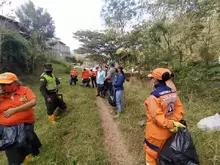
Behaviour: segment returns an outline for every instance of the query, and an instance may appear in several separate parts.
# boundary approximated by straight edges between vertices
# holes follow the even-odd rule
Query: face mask
[[[5,85],[3,88],[4,91],[8,93],[16,92],[19,86],[14,84],[15,85]]]
[[[52,71],[46,71],[46,74],[51,75],[52,73]]]

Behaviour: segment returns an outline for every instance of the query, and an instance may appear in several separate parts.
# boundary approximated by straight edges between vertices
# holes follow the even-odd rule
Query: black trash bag
[[[61,109],[63,109],[63,110],[67,108],[67,106],[63,99],[63,95],[61,94],[57,94],[58,103],[58,107]]]
[[[0,129],[1,133],[0,131],[1,136],[0,143],[0,151],[4,151],[4,150],[12,145],[16,142],[17,131],[17,127],[15,126],[7,126],[9,127],[1,125],[0,124]]]
[[[116,105],[116,100],[115,91],[114,87],[113,87],[108,98],[108,101],[111,106],[115,107]]]
[[[158,160],[158,165],[199,165],[199,161],[195,146],[194,146],[192,138],[187,128],[179,128],[177,133],[173,135],[170,139],[168,139],[159,155]]]

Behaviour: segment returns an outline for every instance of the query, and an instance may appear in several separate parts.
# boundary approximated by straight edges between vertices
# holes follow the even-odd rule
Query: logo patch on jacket
[[[174,102],[170,102],[167,107],[166,116],[167,117],[171,116],[174,112],[175,104]]]
[[[20,96],[22,97],[18,100],[21,101],[27,102],[27,100],[26,96]]]

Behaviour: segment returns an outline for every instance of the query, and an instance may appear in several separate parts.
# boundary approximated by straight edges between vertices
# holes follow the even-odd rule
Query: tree
[[[32,31],[36,31],[40,32],[41,36],[45,39],[54,37],[55,29],[55,27],[54,22],[51,16],[47,11],[40,7],[38,7],[36,8],[33,2],[29,0],[28,2],[20,6],[15,12],[21,23],[22,23]]]
[[[102,8],[101,15],[103,18],[107,27],[113,28],[120,31],[122,35],[123,33],[124,35],[125,28],[132,24],[132,20],[137,16],[137,12],[140,7],[136,0],[105,0],[105,2]]]
[[[76,57],[74,56],[66,56],[66,61],[72,63],[77,63]]]
[[[2,60],[3,59],[2,54],[2,49],[1,49],[3,41],[4,41],[3,38],[3,37],[0,32],[0,71],[3,69]],[[0,9],[3,14],[3,9],[6,5],[7,7],[11,5],[11,1],[7,0],[0,0]],[[3,26],[4,25],[6,20],[3,22]],[[0,28],[2,28],[1,26]],[[9,13],[8,14],[9,16]]]
[[[1,30],[0,33],[3,38],[4,36],[4,40],[2,41],[1,48],[1,71],[10,71],[14,72],[22,71],[24,72],[29,70],[28,65],[29,56],[29,52],[28,41],[23,38],[20,34],[15,31],[7,30]]]
[[[105,61],[106,58],[114,58],[116,54],[116,51],[120,48],[125,44],[121,39],[118,34],[118,33],[112,30],[109,30],[101,32],[95,31],[86,30],[84,31],[78,31],[74,33],[74,37],[82,43],[81,47],[76,50],[75,50],[77,54],[84,54],[89,56],[94,60],[101,61]]]

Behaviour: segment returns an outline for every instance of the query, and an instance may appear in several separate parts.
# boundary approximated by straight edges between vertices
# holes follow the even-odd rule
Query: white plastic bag
[[[213,131],[220,131],[220,116],[217,112],[215,115],[208,117],[205,118],[200,120],[197,124],[197,127],[202,130]]]

